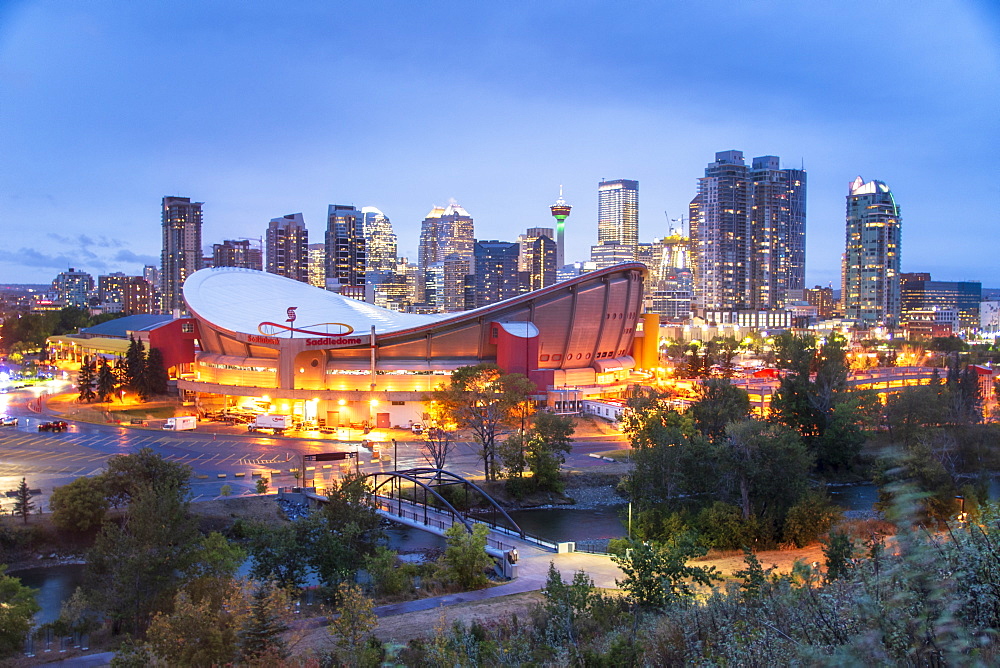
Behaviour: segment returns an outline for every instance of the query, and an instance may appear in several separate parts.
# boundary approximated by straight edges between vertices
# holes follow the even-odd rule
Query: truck
[[[289,415],[260,414],[256,416],[253,422],[248,425],[248,431],[253,432],[261,430],[271,430],[275,434],[280,434],[293,427],[293,418]]]
[[[194,430],[197,426],[197,416],[176,416],[167,419],[163,427],[164,430],[173,430],[177,431],[186,430]]]

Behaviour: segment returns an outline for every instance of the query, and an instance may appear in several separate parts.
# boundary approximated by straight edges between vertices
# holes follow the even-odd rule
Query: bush
[[[74,531],[85,532],[100,527],[108,507],[103,477],[80,477],[68,484],[55,488],[50,500],[50,507],[53,521],[60,529]]]
[[[791,543],[800,548],[816,540],[819,536],[828,532],[835,522],[841,515],[841,510],[829,502],[825,495],[815,492],[810,492],[799,500],[788,512],[783,529],[784,540]]]
[[[698,515],[695,524],[702,539],[711,547],[722,550],[736,550],[755,545],[760,537],[760,526],[756,518],[752,517],[748,520],[744,520],[738,507],[719,501],[703,509]]]

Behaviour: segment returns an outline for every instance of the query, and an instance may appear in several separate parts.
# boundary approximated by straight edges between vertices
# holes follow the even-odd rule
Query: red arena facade
[[[205,407],[261,399],[270,402],[273,411],[332,426],[365,423],[378,427],[404,426],[424,419],[424,399],[429,391],[448,382],[450,373],[456,368],[493,361],[509,373],[523,373],[535,382],[539,397],[556,410],[575,411],[584,398],[619,395],[645,360],[655,367],[657,336],[643,337],[641,327],[657,332],[657,318],[640,314],[646,268],[640,263],[627,263],[591,273],[479,309],[457,313],[426,315],[394,312],[272,274],[245,269],[219,268],[200,270],[186,279],[183,298],[197,323],[200,348],[191,371],[178,380],[179,387]]]

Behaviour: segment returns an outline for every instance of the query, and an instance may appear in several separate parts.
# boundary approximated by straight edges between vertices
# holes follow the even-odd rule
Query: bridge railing
[[[450,527],[454,522],[453,518],[444,519],[428,514],[425,509],[444,516],[444,511],[408,500],[403,500],[401,505],[398,499],[393,499],[386,497],[376,497],[375,503],[378,508],[390,514],[407,519],[439,529],[443,531]],[[472,516],[466,515],[466,519],[487,526],[492,532],[512,536],[547,549],[556,550],[557,544],[529,534],[522,534],[510,528]],[[487,546],[506,552],[516,546],[512,544],[504,543],[498,539],[487,537]]]

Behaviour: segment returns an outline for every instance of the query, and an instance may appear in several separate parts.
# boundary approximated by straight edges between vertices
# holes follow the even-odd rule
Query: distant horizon
[[[204,243],[263,235],[269,219],[300,211],[315,238],[321,238],[329,203],[375,206],[388,215],[399,238],[400,255],[414,259],[421,221],[432,206],[456,199],[476,220],[476,238],[511,240],[530,227],[555,227],[548,208],[562,192],[573,209],[566,223],[566,261],[586,260],[597,238],[597,187],[602,178],[638,180],[640,241],[666,236],[672,219],[685,218],[699,179],[717,151],[740,150],[749,158],[771,154],[808,173],[806,283],[839,286],[848,186],[855,177],[886,182],[901,207],[903,272],[928,271],[935,280],[1000,283],[1000,254],[977,252],[1000,225],[1000,194],[987,152],[1000,143],[1000,8],[988,0],[886,1],[866,13],[835,5],[781,1],[719,5],[667,2],[617,6],[585,0],[513,6],[434,0],[417,5],[392,0],[368,6],[307,1],[277,8],[236,2],[119,3],[12,0],[0,6],[0,135],[5,159],[0,165],[0,212],[6,243],[0,251],[0,280],[44,284],[71,266],[96,275],[119,271],[135,276],[145,264],[160,265],[160,198],[172,194],[205,203]]]

